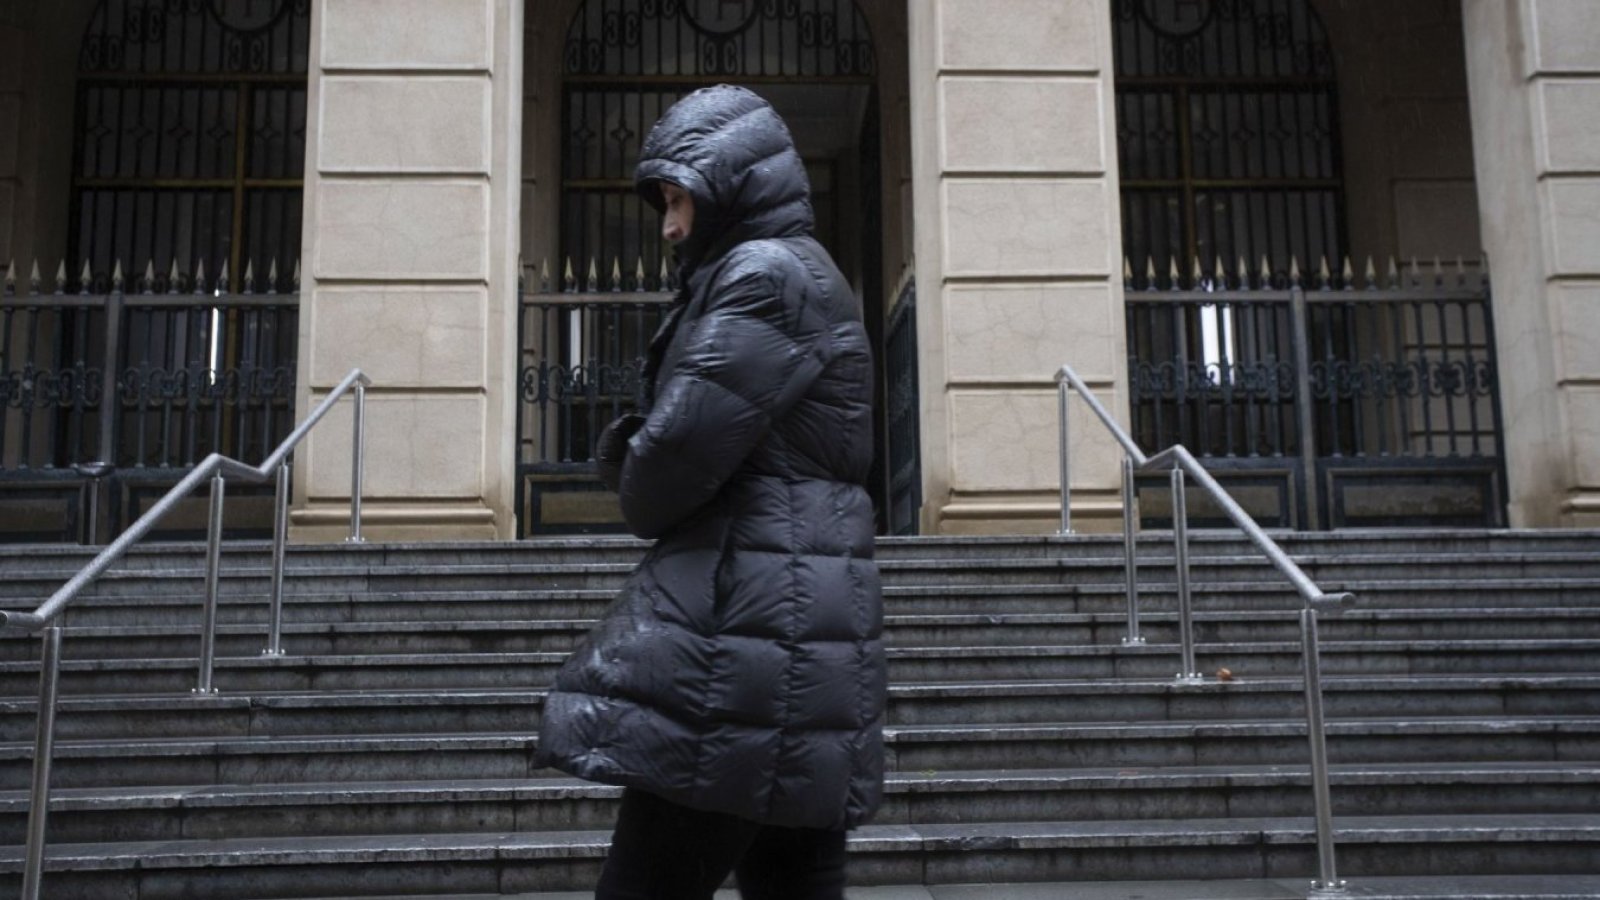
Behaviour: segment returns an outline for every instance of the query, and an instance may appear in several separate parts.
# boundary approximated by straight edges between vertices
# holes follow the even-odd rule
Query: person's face
[[[694,210],[692,198],[689,193],[679,186],[668,183],[662,183],[661,190],[665,206],[662,228],[662,238],[672,244],[680,243],[690,235],[693,226]]]

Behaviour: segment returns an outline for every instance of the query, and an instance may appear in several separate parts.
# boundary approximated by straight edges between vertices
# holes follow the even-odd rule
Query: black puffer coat
[[[874,513],[864,485],[872,457],[872,367],[868,341],[852,289],[811,234],[813,223],[805,171],[785,126],[764,100],[743,89],[720,86],[695,92],[667,112],[645,143],[637,173],[641,193],[660,207],[659,181],[673,182],[691,193],[696,208],[681,304],[656,341],[655,402],[623,461],[620,494],[625,521],[639,536],[658,539],[602,621],[559,673],[541,722],[540,760],[586,779],[641,788],[683,805],[776,825],[844,829],[867,821],[881,802],[882,730],[886,689],[879,578],[873,558]]]

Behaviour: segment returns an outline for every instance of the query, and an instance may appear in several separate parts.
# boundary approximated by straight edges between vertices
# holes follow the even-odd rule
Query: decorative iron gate
[[[1118,0],[1112,5],[1124,253],[1141,272],[1148,267],[1162,274],[1199,258],[1209,271],[1217,260],[1231,278],[1249,277],[1262,259],[1270,270],[1284,276],[1293,260],[1343,259],[1346,255],[1337,96],[1333,57],[1325,32],[1307,0]]]
[[[0,293],[0,510],[0,540],[95,542],[111,539],[209,453],[217,450],[245,460],[261,459],[292,430],[298,309],[298,294],[254,293],[219,280],[141,277],[128,292],[119,273],[113,275],[108,292],[96,292],[89,276],[72,286],[59,276],[52,289],[37,279],[18,286],[13,270]],[[240,490],[263,498],[229,504],[229,532],[271,534],[270,487]],[[190,516],[176,515],[163,525],[161,537],[194,539],[204,533],[203,509]]]
[[[590,455],[597,432],[610,418],[647,402],[638,392],[645,351],[673,289],[669,248],[659,236],[659,217],[634,193],[633,178],[639,147],[648,128],[679,98],[700,86],[730,81],[762,90],[797,84],[872,85],[877,65],[866,21],[852,0],[588,0],[569,23],[563,54],[562,132],[562,190],[558,260],[529,273],[522,290],[518,490],[519,535],[621,531],[615,507],[595,477]],[[809,164],[820,221],[833,206],[830,169]]]
[[[311,0],[101,0],[82,41],[79,62],[71,237],[67,260],[89,264],[99,290],[105,291],[116,263],[133,266],[130,276],[149,263],[155,272],[232,273],[236,282],[250,259],[265,268],[276,264],[285,281],[272,287],[284,291],[300,245]]]
[[[1264,272],[1237,282],[1220,272],[1185,287],[1128,281],[1129,376],[1135,440],[1148,449],[1183,441],[1264,525],[1304,529],[1412,525],[1503,527],[1505,496],[1502,425],[1487,275],[1477,270],[1411,267],[1404,278],[1394,263],[1383,280],[1369,267],[1363,284],[1347,269],[1341,277],[1323,271],[1303,282],[1296,266],[1287,280]],[[1169,522],[1164,480],[1140,497],[1146,523],[1159,526]]]

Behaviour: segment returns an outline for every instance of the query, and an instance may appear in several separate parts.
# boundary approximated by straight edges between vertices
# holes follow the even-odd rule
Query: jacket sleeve
[[[811,319],[797,302],[785,302],[784,270],[754,254],[740,262],[731,261],[709,292],[706,311],[682,327],[693,329],[677,362],[660,376],[662,385],[648,419],[630,440],[619,491],[623,515],[632,533],[654,539],[695,512],[716,495],[769,430],[804,395],[823,368],[828,330],[803,323]]]

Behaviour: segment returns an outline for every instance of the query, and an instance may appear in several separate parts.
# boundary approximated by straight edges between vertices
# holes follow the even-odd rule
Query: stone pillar
[[[504,538],[513,534],[517,218],[520,153],[522,0],[325,0],[315,6],[310,80],[298,409],[303,416],[353,367],[362,367],[376,383],[367,396],[364,533],[378,539]],[[296,460],[294,527],[299,539],[338,539],[347,529],[351,457],[348,407],[319,428]]]
[[[1058,431],[1054,374],[1064,362],[1072,365],[1120,417],[1127,408],[1110,12],[1104,0],[1012,0],[998,16],[991,0],[918,0],[910,3],[912,120],[923,437],[924,533],[1053,532],[1059,524]],[[1076,530],[1110,530],[1120,527],[1119,455],[1107,431],[1075,400],[1072,427],[1073,518]]]
[[[1493,294],[1507,458],[1510,522],[1518,527],[1600,526],[1600,323],[1600,146],[1592,137],[1600,126],[1600,5],[1587,0],[1466,0],[1464,10],[1476,167]]]

